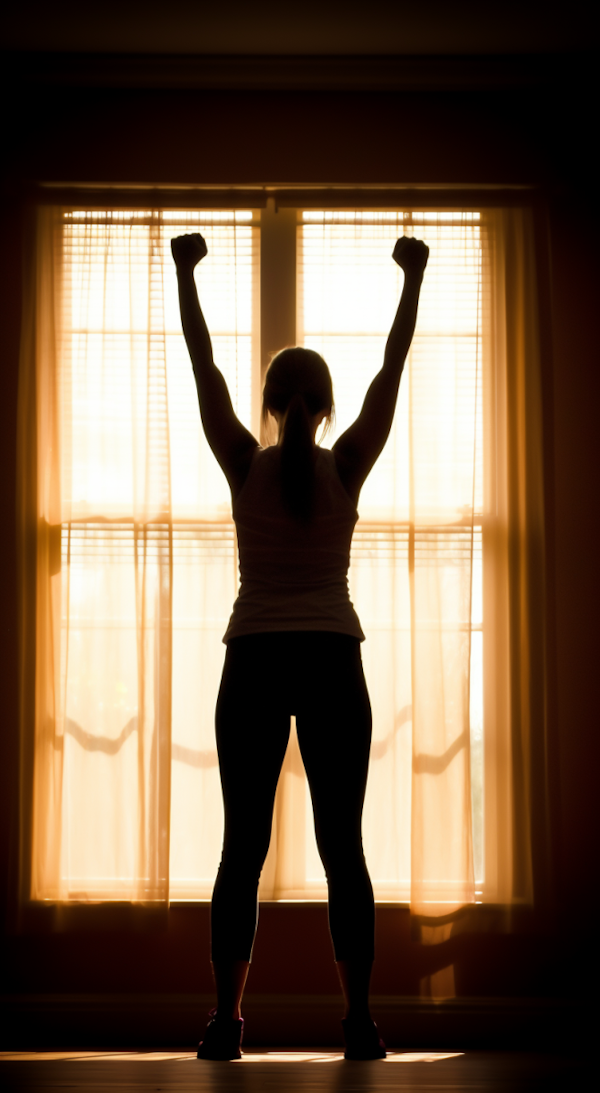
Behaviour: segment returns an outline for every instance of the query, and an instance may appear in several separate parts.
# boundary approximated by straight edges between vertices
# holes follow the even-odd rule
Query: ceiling
[[[229,0],[214,4],[201,0],[96,0],[96,4],[82,0],[31,0],[18,4],[13,2],[11,11],[3,16],[0,38],[0,49],[12,51],[233,55],[413,55],[534,54],[589,51],[599,42],[594,18],[595,6],[588,0],[572,0],[567,9],[550,0],[453,0],[286,0],[259,0],[255,8],[248,0]]]

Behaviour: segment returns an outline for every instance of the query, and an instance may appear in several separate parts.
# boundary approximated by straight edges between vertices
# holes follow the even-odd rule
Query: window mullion
[[[270,198],[265,209],[261,211],[261,380],[274,353],[286,346],[296,345],[296,231],[297,215],[295,209],[277,208],[274,199]]]

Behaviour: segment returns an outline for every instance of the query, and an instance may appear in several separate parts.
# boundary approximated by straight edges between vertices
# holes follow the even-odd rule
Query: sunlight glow
[[[382,365],[387,337],[402,289],[404,273],[390,260],[397,237],[416,234],[431,247],[420,301],[418,325],[400,387],[393,427],[386,444],[360,495],[360,518],[353,540],[349,589],[368,639],[363,649],[366,676],[373,703],[375,729],[370,764],[393,763],[396,771],[394,787],[370,780],[365,805],[365,851],[378,899],[410,899],[411,874],[411,807],[412,711],[410,692],[410,598],[408,569],[409,527],[418,526],[422,548],[446,568],[448,583],[472,548],[471,619],[471,783],[475,878],[480,884],[484,878],[482,517],[484,512],[482,347],[482,252],[480,212],[313,210],[303,212],[298,229],[298,342],[322,354],[332,373],[336,411],[335,427],[326,438],[327,448],[358,417],[368,384]],[[383,705],[379,689],[372,684],[395,641],[403,651],[397,662],[406,665],[406,688],[397,669],[393,708]],[[305,809],[307,879],[318,893],[325,893],[325,879],[314,837],[308,788]],[[382,810],[394,821],[394,852],[383,858],[377,818]],[[388,597],[389,615],[373,607]],[[397,626],[397,618],[407,619],[406,629]],[[419,509],[414,501],[418,480]],[[457,597],[457,612],[465,613]]]
[[[64,506],[62,541],[65,686],[63,880],[67,898],[126,898],[134,885],[137,819],[126,789],[138,779],[138,655],[136,567],[143,553],[146,575],[158,594],[148,600],[144,624],[147,635],[161,615],[161,573],[172,563],[172,762],[169,895],[178,900],[209,898],[221,853],[222,806],[212,719],[225,649],[220,641],[237,588],[236,551],[228,488],[205,439],[200,423],[194,379],[182,333],[169,239],[179,233],[202,231],[210,251],[195,273],[218,364],[225,376],[236,412],[249,429],[259,373],[259,214],[246,210],[141,210],[74,210],[65,214],[65,337],[61,405],[65,441],[61,493]],[[374,713],[373,772],[365,806],[365,851],[379,900],[404,901],[410,897],[412,727],[409,556],[409,526],[425,528],[419,547],[445,566],[450,584],[466,551],[473,549],[471,616],[471,770],[476,878],[483,881],[483,610],[482,593],[483,447],[480,406],[481,250],[479,212],[304,211],[298,227],[298,341],[323,353],[334,375],[337,435],[358,415],[369,381],[379,368],[404,277],[390,258],[397,235],[417,233],[432,247],[417,331],[401,387],[394,428],[361,496],[361,516],[352,545],[351,594],[369,638],[363,650],[366,675],[387,671],[394,688],[371,688]],[[299,882],[281,890],[294,899],[325,899],[326,880],[315,842],[310,796],[299,760],[287,781],[293,786]],[[411,494],[409,429],[420,437],[416,462],[424,481],[425,509],[415,514]],[[118,817],[117,853],[108,836],[108,815]],[[390,839],[381,851],[380,815],[387,816]],[[468,612],[450,626],[468,631]],[[473,491],[473,451],[479,466]]]
[[[0,1061],[26,1061],[118,1062],[197,1061],[196,1052],[178,1052],[128,1051],[118,1052],[86,1051],[40,1051],[38,1052],[0,1052]],[[343,1052],[277,1051],[262,1052],[250,1050],[244,1052],[242,1059],[230,1061],[238,1065],[244,1063],[327,1063],[344,1061]],[[435,1062],[462,1056],[465,1052],[388,1052],[386,1059],[372,1062],[401,1063]]]

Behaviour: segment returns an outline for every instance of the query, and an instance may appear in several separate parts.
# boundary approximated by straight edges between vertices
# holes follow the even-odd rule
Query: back
[[[290,516],[283,503],[281,489],[281,449],[275,446],[256,450],[245,484],[233,504],[233,514],[237,530],[240,565],[240,590],[224,640],[259,632],[309,630],[345,633],[363,640],[364,636],[349,596],[347,579],[351,541],[358,514],[340,481],[332,451],[316,448],[314,513],[310,521],[302,522]]]

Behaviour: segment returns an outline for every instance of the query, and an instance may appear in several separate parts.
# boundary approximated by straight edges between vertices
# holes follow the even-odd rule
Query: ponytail
[[[284,504],[293,516],[305,521],[310,519],[314,501],[315,475],[315,449],[312,436],[309,414],[304,396],[297,392],[291,399],[283,421],[283,432],[281,448],[282,495]]]

